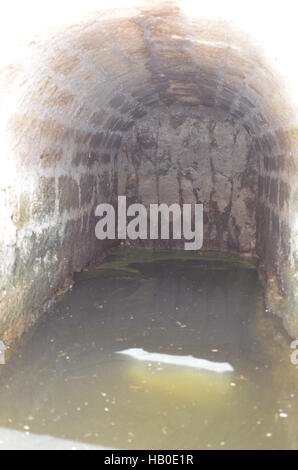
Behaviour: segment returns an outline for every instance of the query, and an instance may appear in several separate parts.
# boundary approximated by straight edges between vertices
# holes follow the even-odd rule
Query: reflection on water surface
[[[255,268],[236,260],[202,255],[192,259],[183,253],[154,253],[119,249],[103,265],[78,275],[75,286],[36,327],[19,352],[2,371],[0,382],[0,427],[52,436],[56,438],[116,448],[202,449],[215,448],[298,448],[298,370],[290,362],[290,341],[276,320],[263,313],[262,294]],[[222,374],[157,362],[139,361],[132,357],[115,352],[135,348],[166,355],[191,356],[215,362],[232,364],[234,371]]]

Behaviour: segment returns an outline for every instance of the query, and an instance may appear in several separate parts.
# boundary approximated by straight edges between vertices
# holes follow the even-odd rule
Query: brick
[[[61,176],[59,179],[59,207],[60,213],[66,210],[74,209],[79,207],[79,187],[76,181],[71,178],[72,177],[66,176]]]

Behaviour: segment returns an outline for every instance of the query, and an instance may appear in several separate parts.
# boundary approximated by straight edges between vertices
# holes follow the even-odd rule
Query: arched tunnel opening
[[[22,374],[13,373],[14,353],[9,364],[12,385],[9,391],[16,400],[25,375],[35,370],[32,357],[45,347],[38,334],[51,345],[53,338],[59,343],[58,360],[71,361],[64,343],[95,343],[104,348],[106,335],[111,333],[118,350],[137,347],[153,351],[155,343],[145,337],[148,330],[154,336],[154,322],[159,322],[166,302],[168,306],[158,337],[168,330],[175,346],[157,351],[180,354],[197,352],[171,334],[171,321],[180,332],[189,328],[201,337],[185,337],[186,341],[203,342],[212,359],[219,359],[218,348],[210,323],[225,322],[231,337],[219,326],[220,346],[229,350],[228,342],[233,340],[247,361],[252,353],[244,334],[252,335],[250,324],[256,322],[260,335],[256,341],[259,349],[266,349],[266,360],[278,360],[284,343],[298,336],[297,275],[297,137],[294,106],[281,77],[249,35],[234,28],[226,21],[212,20],[186,14],[179,2],[104,11],[25,45],[22,60],[3,67],[0,77],[2,170],[0,180],[1,225],[0,230],[1,281],[0,304],[0,339],[13,350],[20,338],[26,342]],[[202,251],[183,253],[183,245],[173,240],[160,240],[124,243],[96,238],[96,206],[108,202],[117,209],[118,196],[126,196],[128,203],[155,204],[204,204]],[[93,379],[103,403],[104,426],[99,432],[89,416],[90,433],[83,427],[83,436],[71,420],[59,435],[53,422],[41,432],[43,422],[52,407],[55,418],[71,413],[60,397],[47,408],[35,432],[110,446],[158,445],[151,435],[159,436],[153,424],[148,425],[148,436],[140,437],[140,422],[129,414],[131,430],[122,421],[120,409],[111,419],[109,410],[116,406],[105,387],[118,396],[109,382],[102,385],[95,369]],[[152,396],[151,384],[164,406],[165,396],[180,395],[173,400],[177,409],[195,400],[189,390],[204,387],[192,376],[177,377],[173,371],[158,379],[137,367],[132,372],[130,385],[138,411],[139,389],[150,395],[158,416],[156,396]],[[295,415],[284,409],[294,392],[283,385],[281,395],[271,400],[270,418],[249,425],[247,429],[261,428],[260,446],[298,446],[295,437]],[[205,447],[245,446],[243,441],[228,438],[223,424],[213,439],[196,430],[202,444],[190,438],[189,414],[174,413],[174,421],[188,429],[181,441],[166,409],[164,419],[158,417],[162,445],[187,448],[187,444]],[[254,403],[247,401],[245,385],[252,380],[240,373],[226,383],[205,383],[205,394],[199,394],[205,410],[196,423],[215,419],[206,395],[219,387],[222,396],[227,388],[241,390],[233,419],[245,419],[250,406],[258,410],[258,397],[252,392]],[[34,428],[30,386],[25,383],[24,416],[17,418],[10,407],[0,413],[0,426],[27,431]],[[131,318],[143,311],[139,322],[150,323],[141,345],[136,327],[131,327],[130,341],[126,341],[121,310],[115,313],[121,302]],[[190,308],[196,318],[203,309],[207,317],[190,325],[184,324],[176,289],[185,305],[191,296],[197,298]],[[60,323],[69,307],[69,295],[84,313],[89,326],[85,325],[80,311],[80,329],[74,330],[70,314],[66,325]],[[72,287],[74,273],[81,273],[76,282],[83,289],[81,302],[79,287],[56,304],[56,324],[48,324],[54,299]],[[98,314],[108,312],[108,318],[96,327],[86,310],[88,295]],[[104,289],[100,300],[94,297],[86,282],[93,282],[97,271],[96,290]],[[67,388],[82,374],[73,366]],[[88,405],[95,397],[79,387]],[[81,411],[84,407],[76,395],[71,404]],[[233,330],[233,322],[247,322],[243,330]],[[125,387],[119,378],[121,395],[130,400]],[[284,380],[284,374],[278,369],[275,386]],[[53,379],[53,384],[63,396],[66,390]],[[281,318],[285,329],[280,328],[271,314]],[[107,304],[118,298],[118,305],[109,311]],[[42,361],[35,365],[38,381],[40,376]],[[100,327],[102,336],[99,341],[92,333]],[[255,267],[257,263],[262,289],[258,284]],[[274,354],[267,343],[277,341]],[[101,372],[111,380],[111,372],[104,368]],[[188,384],[188,392],[181,390],[184,379]],[[261,373],[269,364],[257,364]],[[259,315],[250,318],[250,310],[257,310]],[[44,398],[38,393],[38,410]],[[247,446],[257,445],[253,438]],[[136,280],[136,270],[143,274]],[[158,306],[151,305],[155,296]],[[126,294],[132,295],[128,305]],[[211,340],[204,343],[204,334]],[[98,265],[108,255],[107,262]],[[55,336],[61,326],[61,336]]]

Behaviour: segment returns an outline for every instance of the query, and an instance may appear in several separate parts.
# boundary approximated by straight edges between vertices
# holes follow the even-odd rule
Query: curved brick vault
[[[267,306],[283,318],[286,327],[293,336],[298,334],[296,257],[297,243],[297,137],[295,108],[280,79],[251,37],[235,30],[228,22],[186,14],[179,3],[139,3],[134,8],[90,13],[86,18],[49,30],[23,44],[18,59],[5,62],[0,71],[0,116],[1,160],[0,193],[1,218],[0,227],[1,284],[0,301],[0,336],[9,341],[18,336],[36,319],[68,275],[81,269],[97,256],[105,253],[108,244],[95,240],[94,207],[101,202],[115,202],[118,194],[125,194],[134,202],[204,202],[204,248],[258,255],[267,287]]]

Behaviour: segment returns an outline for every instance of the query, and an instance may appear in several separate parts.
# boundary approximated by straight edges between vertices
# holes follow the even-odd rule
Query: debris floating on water
[[[167,364],[194,368],[219,373],[231,372],[235,369],[228,363],[223,363],[211,361],[194,357],[190,355],[188,356],[171,355],[156,353],[151,353],[144,350],[140,348],[132,348],[125,350],[116,352],[116,354],[120,354],[129,356],[140,361],[147,361]]]

